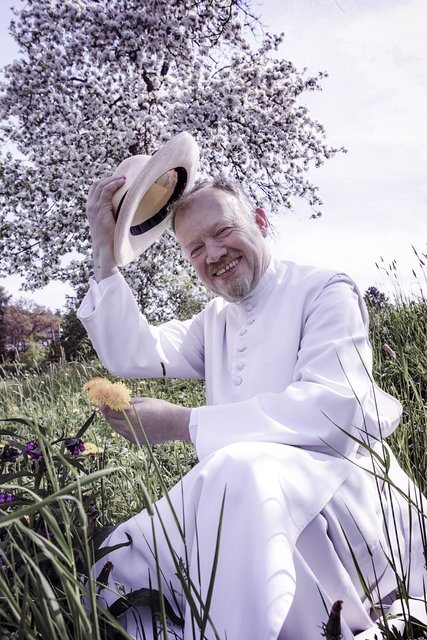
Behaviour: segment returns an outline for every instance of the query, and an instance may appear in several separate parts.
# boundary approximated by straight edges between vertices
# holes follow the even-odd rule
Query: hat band
[[[147,232],[155,227],[162,222],[166,217],[168,212],[167,210],[169,203],[157,213],[147,220],[139,224],[130,227],[130,234],[133,236],[138,236],[143,234]]]
[[[171,203],[179,198],[182,194],[187,183],[187,170],[183,167],[177,167],[174,169],[177,173],[177,183],[173,193],[167,203],[155,214],[148,219],[138,224],[130,226],[130,235],[137,236],[144,234],[157,226],[164,221],[168,214],[168,209]],[[122,205],[128,192],[126,191],[120,201],[115,214],[115,220],[117,221]]]

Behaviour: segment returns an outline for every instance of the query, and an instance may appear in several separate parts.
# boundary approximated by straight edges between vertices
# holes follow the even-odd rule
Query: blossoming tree
[[[337,151],[326,144],[323,128],[297,100],[303,92],[319,89],[323,73],[311,78],[277,55],[277,48],[283,37],[266,34],[251,9],[250,0],[125,0],[27,0],[11,25],[11,32],[20,47],[20,56],[5,69],[0,96],[0,133],[3,145],[0,157],[0,275],[15,273],[27,276],[27,288],[39,287],[54,278],[71,282],[76,288],[87,279],[90,268],[90,243],[84,210],[87,191],[91,181],[109,173],[126,156],[137,153],[151,153],[174,134],[186,129],[194,135],[201,149],[201,173],[208,175],[223,173],[240,180],[257,201],[275,210],[288,208],[293,195],[303,196],[314,209],[321,204],[315,186],[307,179],[306,170],[311,164],[318,165]],[[130,265],[128,274],[136,289],[149,290],[149,282],[157,282],[165,293],[165,280],[160,274],[182,269],[171,239],[161,238],[168,251],[151,250],[138,265]]]

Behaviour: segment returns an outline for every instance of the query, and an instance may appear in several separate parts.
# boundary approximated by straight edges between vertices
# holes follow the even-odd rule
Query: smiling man
[[[232,192],[225,181],[220,180],[213,184],[202,183],[187,196],[182,198],[175,206],[172,217],[173,227],[184,254],[191,263],[197,275],[209,290],[231,302],[241,300],[254,289],[270,263],[271,255],[265,239],[268,234],[269,227],[266,215],[262,209],[256,207],[255,215],[246,198],[235,186]]]
[[[382,472],[368,448],[391,459],[390,475],[405,489],[411,484],[382,440],[397,427],[401,412],[400,403],[377,387],[371,377],[372,359],[368,335],[368,316],[359,290],[347,275],[273,259],[267,244],[269,225],[265,212],[251,203],[239,187],[225,180],[199,184],[172,204],[172,225],[183,251],[203,283],[217,296],[195,317],[151,327],[143,316],[117,267],[112,238],[115,227],[112,195],[126,183],[121,175],[99,181],[90,190],[87,209],[93,242],[95,277],[78,313],[103,363],[114,374],[127,377],[161,377],[164,366],[168,377],[201,378],[206,381],[206,406],[184,407],[153,398],[134,398],[128,414],[138,434],[137,413],[152,444],[174,439],[193,440],[200,461],[168,495],[186,533],[184,544],[165,498],[157,503],[154,519],[144,511],[118,526],[104,544],[132,543],[112,552],[93,569],[98,576],[108,558],[112,565],[107,588],[102,591],[107,607],[124,594],[152,585],[159,588],[153,554],[152,525],[156,532],[163,592],[184,624],[178,637],[193,638],[191,615],[160,521],[165,525],[175,556],[186,563],[186,570],[204,602],[208,596],[211,573],[215,558],[216,532],[223,500],[223,519],[209,622],[203,638],[226,640],[313,640],[321,635],[320,627],[334,601],[343,601],[342,638],[374,637],[372,605],[396,600],[397,580],[389,559],[396,563],[411,595],[422,596],[424,568],[418,513],[409,514],[409,506],[399,492],[377,482],[371,471]],[[133,606],[120,621],[134,638],[150,637],[151,622],[149,610]],[[104,415],[114,429],[130,440],[135,437],[120,414],[103,408]],[[371,590],[367,594],[359,580],[360,573]],[[389,539],[385,529],[398,530]]]

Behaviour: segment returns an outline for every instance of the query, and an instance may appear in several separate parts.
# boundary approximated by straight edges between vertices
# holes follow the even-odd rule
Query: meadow
[[[0,638],[7,640],[100,640],[130,638],[118,625],[114,614],[93,615],[83,606],[81,598],[85,588],[82,576],[86,575],[96,552],[92,542],[94,536],[152,504],[196,463],[196,455],[191,443],[170,443],[150,448],[131,445],[113,432],[82,391],[83,384],[97,375],[112,379],[96,359],[88,362],[61,362],[23,373],[19,370],[4,372],[0,380],[0,611]],[[375,378],[379,385],[399,399],[404,408],[401,424],[389,441],[400,462],[423,492],[427,493],[427,303],[422,297],[414,300],[399,299],[389,303],[373,299],[369,304]],[[204,386],[200,381],[158,379],[139,381],[125,380],[134,395],[159,397],[193,407],[204,403]],[[404,636],[386,626],[382,638],[427,638],[427,631],[410,623]],[[159,638],[176,636],[167,633],[165,604],[161,597],[158,601]],[[206,625],[208,610],[194,598],[194,616],[199,629]],[[95,609],[98,593],[92,586],[86,594]],[[319,637],[336,638],[328,628],[319,626]],[[200,630],[194,637],[203,638]]]

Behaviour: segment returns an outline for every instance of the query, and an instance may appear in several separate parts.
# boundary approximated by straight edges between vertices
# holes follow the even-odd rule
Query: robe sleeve
[[[266,392],[238,402],[201,407],[197,411],[197,425],[195,441],[199,459],[222,447],[235,442],[252,441],[283,443],[337,456],[351,456],[359,447],[352,437],[366,440],[366,433],[392,430],[399,420],[401,409],[399,402],[378,389],[371,377],[372,356],[368,335],[367,312],[360,294],[350,280],[340,276],[330,280],[305,312],[299,349],[292,382],[280,393]],[[381,396],[378,406],[382,403],[383,407],[378,410],[376,394]]]
[[[100,287],[95,281],[91,281],[90,288],[79,309],[77,315],[84,326],[96,352],[106,368],[114,375],[132,378],[158,377],[204,378],[203,318],[201,313],[185,323],[174,320],[157,327],[151,326],[140,312],[133,294],[121,274],[117,273],[104,281]]]

